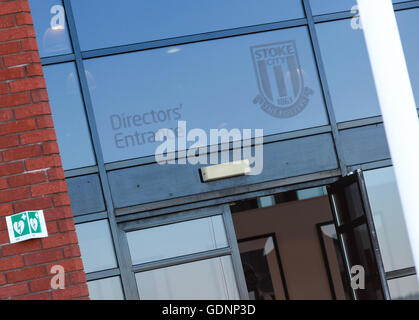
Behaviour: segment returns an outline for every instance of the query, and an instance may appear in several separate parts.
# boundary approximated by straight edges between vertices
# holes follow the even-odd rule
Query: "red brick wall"
[[[24,0],[0,0],[0,299],[63,299],[88,298],[88,292],[68,194],[60,157],[49,103],[28,2]],[[10,245],[6,224],[6,216],[28,210],[40,210],[44,210],[49,237],[41,239],[35,239]],[[53,265],[63,265],[65,272],[65,289],[51,289],[50,280],[55,274],[49,273]]]

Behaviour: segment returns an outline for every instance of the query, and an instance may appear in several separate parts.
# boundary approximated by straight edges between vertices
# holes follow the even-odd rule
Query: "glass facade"
[[[129,232],[127,234],[127,239],[131,254],[132,264],[138,264],[160,260],[200,252],[226,247],[228,246],[227,240],[221,216],[207,218],[189,221],[153,228]]]
[[[63,63],[44,67],[44,73],[47,84],[49,97],[52,108],[52,114],[62,157],[64,170],[90,166],[96,163],[89,132],[82,98],[80,93],[78,77],[74,63]],[[75,130],[75,124],[77,124],[77,130]]]
[[[72,48],[69,35],[68,30],[64,6],[61,0],[47,0],[43,1],[33,0],[29,0],[30,5],[33,18],[36,22],[34,25],[35,30],[38,41],[38,46],[41,57],[55,56],[58,55],[72,53]]]
[[[418,281],[416,275],[406,277],[394,279],[389,281],[389,287],[392,299],[395,300],[419,300],[419,286]]]
[[[76,230],[78,237],[81,253],[84,265],[85,272],[91,272],[104,270],[118,267],[117,266],[116,257],[115,257],[113,244],[107,220],[99,220],[99,221],[84,223],[76,225]]]
[[[169,10],[162,10],[162,1],[149,2],[126,1],[124,5],[96,0],[46,1],[30,0],[58,141],[69,188],[85,268],[92,298],[105,299],[142,298],[146,299],[185,298],[196,293],[193,287],[176,290],[176,294],[169,296],[159,291],[160,286],[168,290],[180,286],[171,279],[181,279],[189,269],[191,278],[200,268],[215,281],[211,284],[201,283],[212,294],[203,298],[243,298],[243,280],[236,282],[238,273],[228,226],[221,218],[194,216],[190,220],[172,224],[165,221],[174,206],[190,206],[208,199],[219,205],[249,191],[261,192],[260,207],[268,207],[274,202],[271,195],[262,196],[263,190],[296,184],[295,200],[325,195],[325,188],[311,188],[313,180],[336,178],[358,168],[366,170],[365,178],[391,294],[394,299],[415,294],[416,289],[408,284],[415,271],[393,278],[393,273],[413,267],[391,168],[381,168],[391,166],[362,31],[354,27],[357,12],[348,15],[356,1],[311,0],[263,1],[212,1],[210,6],[201,1],[181,0]],[[176,129],[179,120],[187,121],[189,129],[232,129],[259,128],[265,131],[265,173],[257,177],[243,177],[206,184],[204,189],[197,169],[184,166],[158,167],[153,157],[157,144],[154,135],[161,128]],[[419,8],[419,1],[393,1],[415,95],[419,89],[419,66],[416,60],[419,44],[415,33]],[[183,248],[184,243],[197,236],[188,225],[198,223],[202,243],[191,243],[197,247],[180,253],[158,245],[164,237]],[[122,186],[109,186],[108,175],[118,176],[127,167],[133,170],[128,179],[135,190],[128,194]],[[120,231],[124,223],[154,219],[159,220],[151,228]],[[137,195],[150,184],[156,185],[159,201],[145,202]],[[173,183],[193,173],[193,179],[188,180],[184,197],[173,196]],[[115,198],[128,199],[129,206],[117,206]],[[155,250],[145,248],[146,240],[155,244]],[[167,277],[156,288],[153,279]],[[320,148],[330,142],[330,154]],[[210,229],[216,234],[215,238],[205,238]],[[177,261],[173,266],[160,264],[173,259]],[[317,163],[332,163],[319,169]],[[197,261],[181,260],[191,256]],[[387,232],[391,225],[397,232]],[[281,178],[272,178],[279,171]],[[184,239],[172,235],[184,234]]]
[[[374,219],[376,229],[380,243],[380,248],[384,264],[386,271],[390,271],[412,267],[414,266],[413,259],[411,252],[400,200],[396,184],[396,181],[392,167],[388,167],[380,169],[368,171],[364,173],[371,207]]]
[[[331,13],[345,11],[352,11],[353,13],[357,13],[357,7],[353,7],[358,5],[357,4],[356,0],[342,0],[338,1],[328,0],[310,0],[310,4],[312,9],[313,15],[318,15]],[[408,1],[406,0],[392,0],[393,4]]]
[[[211,128],[228,129],[263,128],[266,135],[326,125],[328,121],[307,30],[305,27],[296,28],[180,46],[89,60],[85,62],[86,74],[90,76],[89,87],[101,142],[105,163],[153,155],[160,142],[154,140],[158,129],[171,128],[179,136],[187,134],[177,130],[178,121],[186,121],[189,128],[200,128],[208,132]],[[259,91],[256,78],[275,73],[275,69],[268,66],[281,58],[283,50],[292,50],[291,61],[280,71],[286,93],[276,90],[277,81],[266,85],[274,100],[292,90],[308,90],[309,103],[297,116],[278,118],[255,107],[254,100]],[[290,72],[302,72],[301,82],[294,84]],[[255,75],[255,68],[263,63],[263,67]],[[264,44],[271,44],[265,48]]]
[[[238,300],[239,296],[235,282],[233,268],[230,257],[223,257],[205,260],[139,273],[135,274],[139,289],[140,298],[144,300]]]
[[[248,26],[300,18],[305,17],[301,2],[293,0],[284,0],[280,1],[272,0],[253,1],[249,0],[229,0],[197,1],[183,0],[172,3],[162,0],[147,2],[132,0],[125,0],[123,6],[116,2],[103,6],[102,0],[71,0],[77,28],[80,38],[81,47],[83,51],[107,47],[111,47],[141,42],[164,39]],[[112,20],[112,25],[106,22]]]
[[[91,300],[124,300],[124,295],[123,293],[121,281],[119,277],[113,277],[109,278],[106,278],[98,280],[88,281],[88,285],[90,297]]]
[[[353,29],[353,19],[346,19],[336,21],[316,24],[316,29],[319,39],[319,43],[327,77],[337,122],[342,122],[376,116],[381,114],[372,73],[362,29]],[[419,9],[396,12],[396,16],[410,76],[415,97],[419,97],[419,86],[418,82],[419,66],[416,58],[419,52],[419,44],[413,31],[418,27]]]

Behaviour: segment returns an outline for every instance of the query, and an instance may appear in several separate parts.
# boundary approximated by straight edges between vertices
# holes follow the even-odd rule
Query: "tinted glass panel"
[[[396,16],[401,38],[410,78],[412,87],[416,102],[416,106],[419,107],[418,101],[419,97],[419,61],[417,58],[419,55],[419,43],[416,30],[418,30],[419,26],[419,9],[412,9],[408,10],[396,11]]]
[[[64,54],[73,52],[72,50],[69,38],[64,8],[61,0],[29,0],[32,14],[34,22],[34,26],[37,38],[40,56],[44,57]]]
[[[380,110],[371,68],[362,30],[353,30],[351,26],[351,19],[318,24],[316,26],[317,32],[331,96],[337,122],[347,121],[360,118],[375,116],[380,114]]]
[[[44,70],[56,133],[63,164],[65,170],[88,166],[96,164],[93,152],[82,99],[80,94],[78,78],[74,63],[66,63],[57,65],[45,66]]]
[[[393,169],[392,167],[388,167],[380,169],[367,171],[364,174],[370,205],[372,211],[377,234],[384,265],[386,271],[390,271],[414,266],[413,258],[412,256],[402,209]]]
[[[168,1],[164,0],[143,1],[133,0],[124,0],[123,5],[119,2],[96,0],[71,0],[82,49],[87,50],[174,37],[239,27],[273,22],[303,17],[304,15],[300,1],[290,0],[213,0],[209,1],[189,0]]]
[[[419,286],[418,282],[417,275],[413,275],[405,277],[391,280],[388,281],[388,284],[392,300],[419,300]]]
[[[104,211],[105,208],[102,191],[98,174],[94,174],[90,175],[66,179],[69,194],[71,202],[71,205],[74,216],[97,212]]]
[[[145,300],[235,300],[239,299],[233,268],[230,256],[221,257],[169,267],[135,274],[139,293],[140,299]]]
[[[159,128],[176,128],[180,120],[187,120],[187,129],[200,128],[208,132],[209,129],[258,128],[263,129],[265,135],[324,125],[328,123],[311,47],[306,28],[302,27],[246,36],[205,42],[182,46],[89,60],[85,64],[90,78],[89,85],[104,154],[105,162],[109,162],[150,155],[154,154],[159,142],[155,142],[154,136]]]
[[[127,233],[127,238],[133,264],[137,264],[179,256],[221,248],[228,246],[223,221],[221,216],[207,218],[178,223],[152,228],[135,231]]]
[[[351,10],[353,6],[357,5],[357,4],[356,0],[310,0],[310,3],[312,10],[313,15],[323,14],[342,11],[347,11]],[[393,0],[393,3],[403,2],[407,0]],[[354,9],[354,12],[356,12],[356,9]]]
[[[89,295],[91,300],[124,300],[124,296],[121,283],[120,276],[114,277],[97,280],[87,282],[89,291]]]
[[[316,24],[321,51],[337,121],[340,122],[379,115],[381,114],[364,37],[361,29],[353,29],[351,25],[351,19]],[[419,26],[419,9],[397,11],[396,16],[414,94],[417,102],[419,95],[419,63],[417,57],[419,53],[419,45],[415,31]]]
[[[99,221],[92,222],[75,225],[77,234],[85,271],[86,273],[108,269],[117,267],[117,264],[112,241],[110,230],[107,220],[101,220]]]

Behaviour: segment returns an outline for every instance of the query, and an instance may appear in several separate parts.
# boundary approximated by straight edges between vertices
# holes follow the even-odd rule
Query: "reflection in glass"
[[[340,300],[344,300],[351,299],[351,295],[349,291],[350,285],[346,272],[341,250],[339,244],[334,223],[329,223],[327,224],[317,225],[320,230],[320,241],[324,254],[325,264],[328,273],[332,293],[335,299]]]
[[[413,275],[405,277],[391,280],[388,280],[388,284],[390,292],[391,298],[393,300],[419,300],[419,286],[418,282],[417,275]]]
[[[127,239],[131,254],[132,264],[137,264],[200,252],[226,247],[228,246],[222,216],[215,216],[206,218],[177,223],[129,232],[127,234]]]
[[[318,36],[321,52],[324,64],[336,119],[339,122],[347,121],[361,118],[375,116],[380,114],[380,110],[371,68],[362,30],[353,30],[351,26],[351,19],[345,19],[331,22],[316,24],[316,29]]]
[[[239,296],[234,274],[231,258],[229,255],[221,257],[198,261],[164,268],[138,273],[135,275],[139,292],[140,299],[145,300],[238,300]]]
[[[393,167],[387,167],[380,169],[365,171],[364,174],[370,205],[372,211],[381,253],[384,265],[386,271],[390,271],[414,266],[413,258],[411,252],[399,194],[395,178]]]
[[[41,57],[45,57],[64,54],[72,52],[65,15],[65,10],[61,0],[29,0],[32,15],[34,22],[34,26],[38,42],[38,46]]]
[[[80,92],[77,73],[73,63],[60,64],[47,66],[43,66],[49,96],[56,133],[63,164],[65,170],[95,165],[96,163],[93,151],[83,103]]]
[[[318,187],[306,189],[298,190],[296,191],[298,200],[310,199],[313,198],[317,197],[326,196],[327,195],[327,191],[325,186],[321,186],[323,187]]]
[[[89,281],[87,282],[89,291],[89,296],[91,300],[124,300],[124,296],[122,288],[121,281],[119,276],[114,277],[97,280]]]
[[[334,109],[337,121],[341,122],[380,115],[381,114],[364,37],[362,29],[354,30],[351,25],[351,19],[345,19],[331,22],[315,24],[318,36],[320,47]],[[417,57],[419,53],[419,45],[415,31],[419,26],[419,9],[396,11],[396,16],[413,90],[416,100],[419,96],[419,63]],[[333,3],[340,3],[338,0]]]
[[[117,263],[110,231],[109,225],[107,220],[100,220],[100,221],[78,224],[76,226],[76,230],[84,266],[84,269],[86,273],[114,268],[117,267]]]
[[[411,83],[416,102],[416,106],[419,107],[419,61],[417,58],[419,55],[419,43],[417,37],[417,32],[415,32],[419,27],[419,9],[412,9],[408,10],[402,10],[396,12],[397,23],[400,31],[400,35],[403,47]]]
[[[179,0],[175,1],[159,0],[148,1],[124,0],[123,5],[115,1],[89,0],[71,0],[81,44],[82,50],[88,50],[100,48],[168,38],[261,24],[304,17],[301,1],[291,0],[260,0],[256,1],[248,0],[213,0],[209,1],[191,0]]]
[[[274,235],[270,235],[249,239],[239,240],[239,249],[250,300],[284,300],[288,298],[287,290],[284,281],[282,267],[279,258],[279,254]]]
[[[88,81],[105,161],[110,162],[153,155],[161,142],[155,140],[155,133],[162,128],[172,129],[177,136],[186,140],[185,133],[178,129],[178,121],[186,121],[186,132],[197,127],[208,133],[210,129],[237,129],[260,128],[267,135],[324,125],[328,122],[306,26],[283,30],[198,43],[88,60],[84,63],[94,82]],[[209,141],[200,141],[194,136],[188,138],[187,148],[194,142],[207,146]]]

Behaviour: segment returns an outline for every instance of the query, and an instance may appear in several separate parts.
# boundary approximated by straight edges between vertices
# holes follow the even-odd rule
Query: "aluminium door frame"
[[[147,217],[126,222],[119,223],[118,228],[122,245],[122,253],[127,261],[127,263],[130,267],[128,271],[132,286],[127,288],[126,299],[131,300],[138,300],[141,298],[135,278],[135,273],[142,272],[172,266],[218,257],[227,256],[231,256],[233,269],[240,300],[249,300],[249,298],[235,232],[230,209],[228,203],[219,205],[204,207],[198,209],[188,210],[162,215]],[[228,247],[190,254],[156,261],[133,265],[129,249],[126,233],[132,231],[156,227],[177,223],[195,220],[208,217],[216,216],[221,215],[222,217],[228,243]]]

